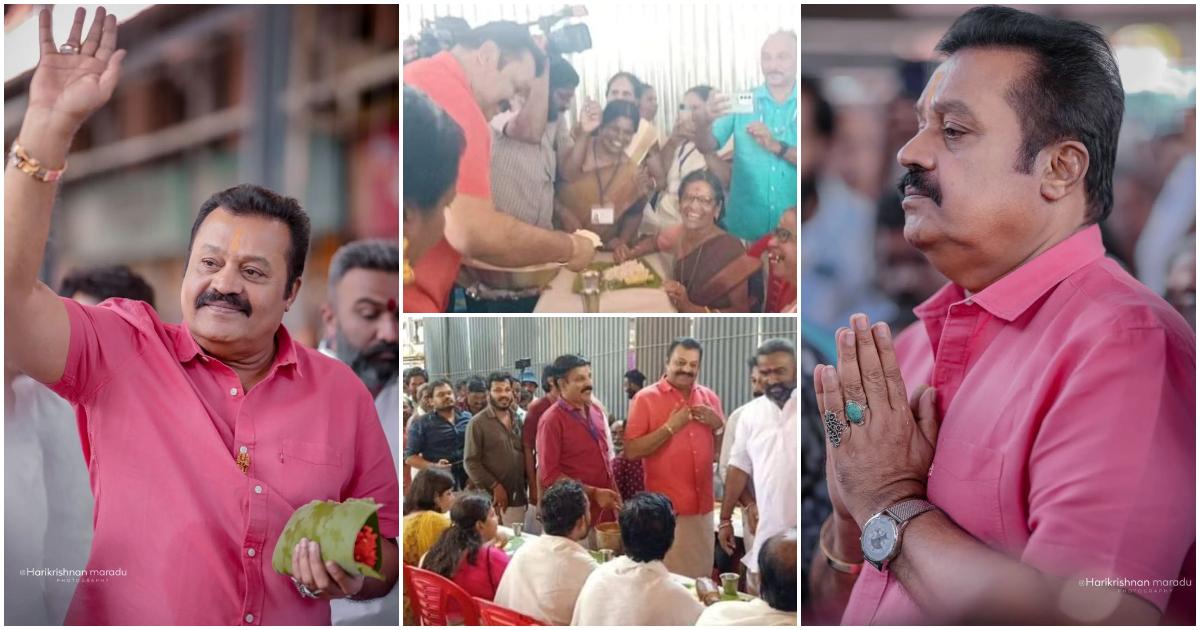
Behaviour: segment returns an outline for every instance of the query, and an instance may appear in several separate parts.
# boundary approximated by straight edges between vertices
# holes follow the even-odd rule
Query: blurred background
[[[917,132],[913,107],[936,63],[933,50],[942,33],[971,5],[807,5],[801,9],[801,71],[829,108],[829,124],[820,124],[821,101],[802,92],[802,121],[807,133],[832,133],[832,148],[821,157],[802,152],[802,179],[809,168],[816,177],[821,200],[818,208],[836,208],[821,221],[807,220],[802,231],[803,316],[806,339],[828,351],[831,332],[857,310],[902,327],[915,319],[910,310],[946,282],[902,237],[903,213],[895,186],[903,171],[896,161],[897,151]],[[1127,96],[1115,175],[1115,209],[1102,227],[1108,252],[1156,292],[1168,298],[1195,327],[1195,5],[1020,5],[1021,10],[1092,23],[1105,33],[1115,54]],[[876,253],[858,265],[841,265],[827,255],[849,249]]]
[[[312,243],[299,299],[284,321],[295,339],[315,348],[321,333],[320,312],[330,258],[340,244],[363,237],[398,239],[399,5],[202,5],[106,5],[120,19],[119,46],[128,50],[120,83],[110,103],[94,115],[77,135],[60,189],[42,280],[55,289],[70,268],[124,263],[151,282],[162,321],[180,322],[179,292],[190,228],[201,203],[216,191],[244,182],[256,183],[298,199],[312,221]],[[30,77],[37,62],[37,12],[42,5],[5,5],[4,143],[9,147],[19,130],[25,108]],[[61,5],[53,10],[56,44],[65,41],[76,5]],[[89,23],[97,5],[86,5]]]
[[[645,374],[647,386],[661,378],[672,339],[690,335],[704,346],[699,382],[717,393],[726,413],[751,400],[749,361],[758,345],[769,338],[786,338],[796,344],[796,320],[791,317],[760,318],[744,317],[692,317],[485,318],[427,317],[402,319],[403,368],[424,367],[432,380],[447,379],[453,383],[473,375],[487,376],[491,371],[506,371],[518,377],[522,371],[514,368],[518,359],[531,359],[530,369],[540,383],[543,368],[559,356],[573,352],[591,361],[594,395],[615,419],[627,419],[628,401],[623,385],[624,373],[635,368]]]
[[[591,49],[565,56],[580,76],[575,109],[589,97],[604,104],[607,81],[619,71],[631,72],[656,89],[659,107],[654,125],[667,133],[673,128],[684,92],[693,86],[705,84],[727,93],[752,89],[764,83],[760,62],[760,50],[767,36],[781,29],[795,29],[799,14],[799,3],[761,2],[688,3],[678,2],[594,2],[577,5],[585,7],[588,15],[556,21],[555,32],[575,25],[586,25],[590,33]],[[415,54],[424,23],[446,16],[462,18],[473,28],[492,21],[505,20],[531,24],[564,10],[563,2],[490,2],[485,4],[406,2],[401,8],[401,31],[405,40],[405,61]],[[575,125],[575,111],[570,111],[567,119]],[[535,25],[533,33],[542,33]]]

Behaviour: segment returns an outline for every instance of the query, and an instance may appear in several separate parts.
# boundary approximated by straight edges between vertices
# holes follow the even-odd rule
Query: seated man
[[[704,609],[697,597],[687,588],[676,582],[662,561],[673,544],[676,526],[673,505],[665,495],[654,493],[640,493],[625,503],[619,517],[622,544],[626,554],[602,565],[589,576],[579,595],[570,625],[608,625],[631,626],[656,625],[693,625]]]
[[[530,538],[512,558],[497,589],[495,603],[552,625],[570,625],[578,597],[585,581],[598,565],[580,542],[586,540],[591,525],[587,495],[582,485],[573,479],[562,479],[550,487],[542,497],[541,514],[544,535]]]
[[[696,626],[797,626],[796,606],[798,549],[797,544],[797,533],[795,529],[772,536],[762,546],[758,556],[758,566],[760,573],[760,598],[747,602],[737,601],[717,602],[705,610],[696,622]]]

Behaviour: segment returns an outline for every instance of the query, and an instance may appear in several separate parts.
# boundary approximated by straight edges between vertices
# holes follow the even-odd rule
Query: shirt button
[[[244,454],[248,452],[248,451],[247,447],[243,445],[244,446],[240,446],[239,451],[240,453]]]
[[[253,557],[256,555],[256,551],[254,548],[251,548],[247,549],[247,554],[249,557]]]
[[[238,392],[238,389],[236,388],[231,388],[230,393],[231,396],[237,396]]]
[[[254,615],[252,614],[247,614],[245,617],[246,622],[249,623],[253,623],[254,619]]]
[[[257,485],[253,488],[256,494],[260,494],[262,493],[262,489],[261,485]]]

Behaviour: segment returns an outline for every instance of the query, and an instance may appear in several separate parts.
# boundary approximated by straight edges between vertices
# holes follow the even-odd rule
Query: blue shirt
[[[455,410],[455,420],[452,425],[433,411],[411,422],[408,431],[404,454],[405,459],[415,455],[420,455],[426,460],[435,463],[444,458],[452,463],[452,471],[458,488],[464,487],[467,479],[463,464],[466,429],[471,418],[470,414]]]
[[[771,153],[756,142],[745,130],[753,122],[763,122],[776,140],[794,147],[797,145],[797,102],[795,86],[785,103],[778,103],[772,97],[764,84],[754,90],[755,112],[748,114],[729,114],[713,122],[713,134],[718,146],[724,146],[732,135],[735,139],[730,192],[722,222],[727,231],[744,241],[755,241],[775,229],[784,210],[797,206],[797,171],[795,165]]]

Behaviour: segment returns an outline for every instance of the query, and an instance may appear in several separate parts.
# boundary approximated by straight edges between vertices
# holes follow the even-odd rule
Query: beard
[[[398,343],[382,341],[361,350],[353,346],[339,328],[335,335],[335,353],[339,359],[348,364],[372,394],[374,395],[399,377],[400,372]]]
[[[489,404],[494,408],[500,410],[509,410],[512,405],[512,399],[510,398],[502,400],[489,396]]]
[[[766,388],[764,394],[774,402],[781,408],[791,396],[796,386],[796,383],[776,383]]]

